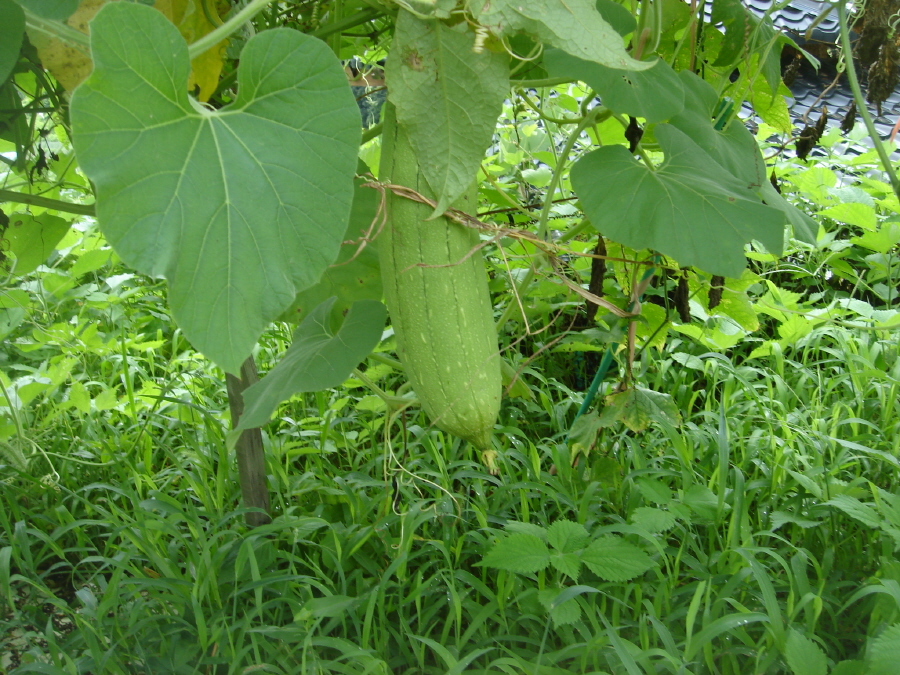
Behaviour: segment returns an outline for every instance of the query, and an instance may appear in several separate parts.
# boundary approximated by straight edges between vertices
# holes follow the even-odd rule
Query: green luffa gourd
[[[399,356],[421,405],[436,426],[473,443],[483,451],[489,450],[492,430],[498,416],[502,392],[501,361],[482,253],[473,250],[480,242],[476,231],[443,217],[427,220],[434,210],[427,205],[395,194],[389,189],[385,191],[387,220],[378,242],[385,297],[397,341]],[[423,177],[405,128],[397,122],[392,105],[385,105],[380,180],[407,187],[430,199],[434,196]],[[475,213],[477,191],[473,181],[473,188],[453,204],[454,209]]]

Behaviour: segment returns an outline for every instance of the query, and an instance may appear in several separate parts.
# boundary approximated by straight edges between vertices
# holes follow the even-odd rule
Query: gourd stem
[[[605,377],[612,363],[614,353],[618,347],[618,343],[614,343],[609,345],[590,385],[585,395],[584,400],[577,413],[573,421],[573,425],[591,406],[599,390],[600,385]],[[656,270],[655,264],[645,271],[639,284],[635,291],[638,296],[636,301],[634,299],[628,306],[629,313],[634,309],[636,302],[639,302],[643,293],[642,287],[645,289]],[[566,439],[566,443],[568,443],[569,436],[567,432]],[[658,264],[659,260],[656,256],[654,261]]]
[[[883,142],[875,126],[862,93],[853,62],[852,47],[850,41],[846,4],[842,2],[836,2],[839,18],[841,46],[844,54],[845,69],[857,109],[862,118],[883,167],[888,176],[895,195],[900,200],[900,181],[897,176]]]
[[[236,31],[253,18],[270,4],[272,0],[252,0],[249,4],[220,26],[193,43],[188,48],[189,55],[192,60],[210,49]]]

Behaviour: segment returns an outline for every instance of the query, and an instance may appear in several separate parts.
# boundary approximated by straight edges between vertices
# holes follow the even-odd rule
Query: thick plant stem
[[[357,26],[372,20],[380,16],[383,13],[373,8],[366,8],[352,15],[344,17],[337,21],[331,22],[323,26],[309,35],[322,39],[336,33],[349,30]]]
[[[582,132],[593,124],[598,118],[603,109],[595,108],[585,115],[579,122],[577,127],[569,134],[566,143],[561,152],[547,189],[545,201],[539,219],[537,227],[537,237],[546,239],[548,222],[554,194],[561,181],[562,175],[569,156]]]
[[[271,522],[264,455],[260,428],[253,428],[242,432],[235,446],[243,505],[257,510],[247,512],[245,516],[246,523],[253,528]],[[250,386],[258,381],[258,374],[252,355],[242,364],[240,378],[226,373],[226,384],[232,421],[232,428],[236,427],[244,410],[243,392]]]
[[[190,58],[193,59],[211,48],[224,39],[228,37],[249,21],[270,4],[272,0],[252,0],[249,4],[220,26],[191,44],[188,49]]]
[[[67,213],[91,216],[95,216],[95,209],[93,204],[84,205],[72,203],[36,195],[18,192],[12,190],[0,189],[0,203],[6,202],[23,204],[45,208]]]
[[[875,127],[871,116],[868,110],[865,98],[862,93],[853,62],[852,47],[850,41],[846,3],[837,3],[839,18],[841,46],[844,56],[846,72],[857,109],[861,116],[881,162],[883,168],[888,175],[894,193],[900,201],[900,181],[892,165],[887,151],[882,140]]]

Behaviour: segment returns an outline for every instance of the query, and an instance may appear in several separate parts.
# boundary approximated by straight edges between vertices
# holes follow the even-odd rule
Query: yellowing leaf
[[[221,23],[215,0],[158,0],[153,6],[176,25],[187,43],[191,44],[214,30],[218,24],[210,22],[210,18]],[[191,61],[192,70],[188,86],[190,91],[199,86],[198,100],[207,101],[217,87],[222,68],[227,40],[224,40]]]
[[[88,76],[92,68],[92,61],[86,50],[81,50],[59,40],[34,30],[28,30],[29,38],[36,48],[42,64],[70,93]],[[108,0],[82,0],[77,9],[64,23],[83,33],[88,34],[88,23]]]
[[[779,93],[773,93],[764,86],[756,86],[749,93],[748,97],[754,109],[760,117],[764,121],[779,131],[785,133],[790,133],[792,129],[792,124],[786,100],[784,96]]]
[[[70,93],[91,73],[92,61],[86,50],[81,50],[59,40],[29,29],[29,38],[37,49],[42,64]],[[177,26],[181,34],[189,44],[211,32],[218,24],[211,23],[205,14],[217,21],[219,16],[215,0],[205,0],[207,8],[206,12],[201,4],[204,0],[158,0],[153,6]],[[190,91],[199,86],[198,100],[206,101],[215,90],[221,73],[227,41],[223,41],[191,61],[191,75],[188,85]],[[88,34],[88,24],[103,5],[112,0],[81,0],[77,10],[64,22],[82,33]]]
[[[616,421],[622,421],[631,431],[640,432],[646,429],[651,422],[662,422],[674,426],[680,426],[681,416],[671,396],[667,394],[642,388],[632,388],[605,397],[605,406],[598,421],[599,426],[609,426]]]

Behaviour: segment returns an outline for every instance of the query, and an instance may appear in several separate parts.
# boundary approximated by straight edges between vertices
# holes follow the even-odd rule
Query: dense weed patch
[[[878,641],[898,622],[900,503],[897,481],[900,362],[895,334],[828,324],[765,356],[715,352],[676,338],[641,355],[642,380],[649,388],[670,393],[685,416],[681,428],[655,425],[641,435],[615,427],[603,429],[574,465],[565,437],[581,396],[531,363],[522,371],[535,396],[506,400],[498,433],[500,476],[489,475],[468,447],[428,426],[423,416],[410,412],[385,434],[384,413],[357,381],[334,391],[296,397],[282,407],[265,436],[275,520],[251,531],[243,525],[233,459],[225,447],[227,422],[221,375],[190,352],[149,291],[130,293],[125,280],[113,302],[84,299],[108,286],[112,268],[103,268],[62,296],[48,296],[48,306],[11,335],[3,349],[8,369],[25,374],[5,384],[8,402],[19,396],[4,446],[7,478],[0,484],[0,577],[5,651],[15,649],[22,673],[584,672],[789,673],[800,650],[837,662],[878,658]],[[485,566],[485,556],[512,532],[559,527],[561,521],[581,525],[591,540],[615,535],[650,558],[650,569],[628,582],[608,581],[585,566],[573,574],[555,563],[530,574]],[[395,373],[372,362],[368,372],[389,390],[400,384]],[[259,360],[269,363],[287,336],[276,333],[260,346]],[[84,330],[48,340],[55,326],[80,323]]]

